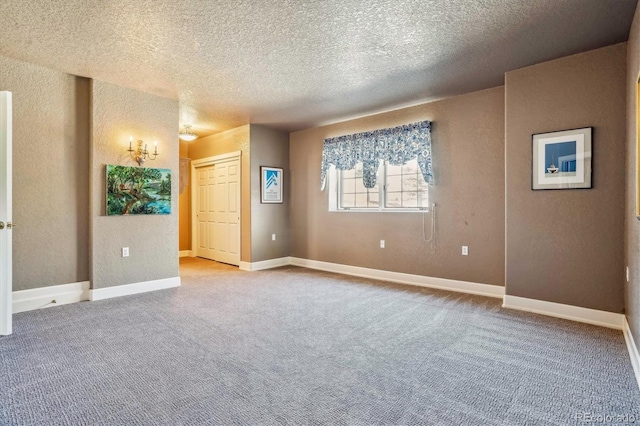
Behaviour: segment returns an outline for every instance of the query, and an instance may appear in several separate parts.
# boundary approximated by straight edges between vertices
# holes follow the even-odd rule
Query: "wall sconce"
[[[150,154],[147,149],[147,145],[141,140],[137,140],[137,149],[133,149],[132,146],[133,137],[131,135],[129,139],[130,145],[128,151],[132,159],[137,162],[140,167],[143,164],[147,158],[154,160],[158,156],[157,147],[157,141],[154,141],[154,145],[155,149],[153,154]],[[144,143],[144,148],[142,147]]]
[[[190,130],[192,126],[188,124],[184,124],[183,128],[184,129],[179,132],[179,138],[185,141],[192,141],[196,139],[197,135]]]

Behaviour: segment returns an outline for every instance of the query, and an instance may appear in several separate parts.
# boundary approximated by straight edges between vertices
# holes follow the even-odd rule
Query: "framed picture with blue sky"
[[[559,189],[579,189],[592,187],[592,141],[593,127],[536,134],[532,135],[532,190]]]

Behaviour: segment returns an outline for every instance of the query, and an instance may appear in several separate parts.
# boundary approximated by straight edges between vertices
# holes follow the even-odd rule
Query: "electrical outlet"
[[[122,250],[122,257],[129,257],[129,247],[123,247]]]
[[[276,235],[275,233],[271,235],[272,242],[273,241],[277,240],[276,239]]]
[[[462,255],[467,256],[469,252],[468,247],[469,246],[462,246]]]
[[[385,248],[385,240],[380,240],[380,248]]]

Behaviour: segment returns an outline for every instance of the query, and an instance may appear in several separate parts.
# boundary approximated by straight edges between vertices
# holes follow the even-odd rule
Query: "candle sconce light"
[[[130,136],[129,141],[129,147],[128,151],[132,159],[137,162],[139,166],[142,166],[146,159],[154,160],[158,156],[157,141],[154,141],[154,152],[150,153],[147,148],[147,144],[141,140],[137,140],[137,147],[135,150],[132,146],[133,138],[134,137]]]

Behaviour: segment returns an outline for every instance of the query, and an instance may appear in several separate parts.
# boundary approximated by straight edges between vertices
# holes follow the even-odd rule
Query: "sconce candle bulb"
[[[137,149],[133,149],[132,146],[133,137],[130,135],[129,141],[130,145],[128,151],[132,159],[137,162],[140,167],[143,164],[147,158],[153,160],[158,156],[157,141],[154,141],[155,150],[153,154],[149,153],[147,148],[147,144],[140,140],[137,141]],[[144,148],[142,147],[144,143]]]

